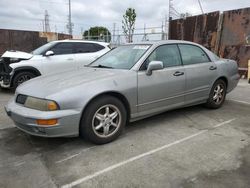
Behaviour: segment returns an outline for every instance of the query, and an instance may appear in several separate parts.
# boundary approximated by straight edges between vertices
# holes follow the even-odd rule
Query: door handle
[[[210,66],[209,70],[216,70],[218,68],[215,66]]]
[[[177,76],[185,75],[184,74],[184,72],[177,71],[172,75]]]
[[[66,60],[70,61],[75,60],[73,58],[69,58]]]

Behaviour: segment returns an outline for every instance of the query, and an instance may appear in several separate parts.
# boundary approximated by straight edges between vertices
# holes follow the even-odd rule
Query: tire
[[[209,99],[207,100],[206,107],[213,109],[215,109],[220,108],[223,104],[225,100],[226,96],[226,91],[227,89],[226,84],[223,80],[219,79],[214,83],[209,95]]]
[[[88,140],[93,143],[98,144],[105,144],[110,142],[116,139],[122,132],[126,124],[127,117],[127,113],[125,108],[122,102],[118,99],[112,96],[105,95],[97,98],[88,105],[81,119],[80,128],[80,136]]]
[[[26,72],[22,72],[18,73],[14,76],[13,83],[13,89],[16,89],[18,86],[26,81],[27,81],[35,77],[36,77],[36,75],[30,72],[24,71]]]

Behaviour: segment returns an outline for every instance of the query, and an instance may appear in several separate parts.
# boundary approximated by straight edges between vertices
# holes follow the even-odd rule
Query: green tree
[[[126,37],[128,43],[133,42],[134,26],[135,28],[136,14],[135,9],[131,8],[128,8],[123,16],[124,20],[122,21],[122,25],[123,31]]]
[[[83,38],[87,40],[93,40],[109,42],[111,41],[111,34],[109,30],[105,27],[99,26],[94,26],[96,27],[92,27],[88,30],[85,30],[83,34]]]

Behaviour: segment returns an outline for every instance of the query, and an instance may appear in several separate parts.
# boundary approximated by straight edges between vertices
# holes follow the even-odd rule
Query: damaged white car
[[[75,70],[79,69],[90,63],[110,50],[109,43],[89,41],[75,40],[62,40],[50,42],[42,46],[30,53],[28,53],[17,51],[7,51],[1,56],[0,65],[0,87],[5,88],[15,88],[22,83],[28,80],[41,75],[46,75],[53,74],[66,71]]]

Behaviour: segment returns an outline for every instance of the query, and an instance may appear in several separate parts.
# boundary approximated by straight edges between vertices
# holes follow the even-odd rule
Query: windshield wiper
[[[89,66],[89,67],[102,68],[108,68],[113,69],[113,67],[103,65],[99,64],[100,65],[93,66]]]

